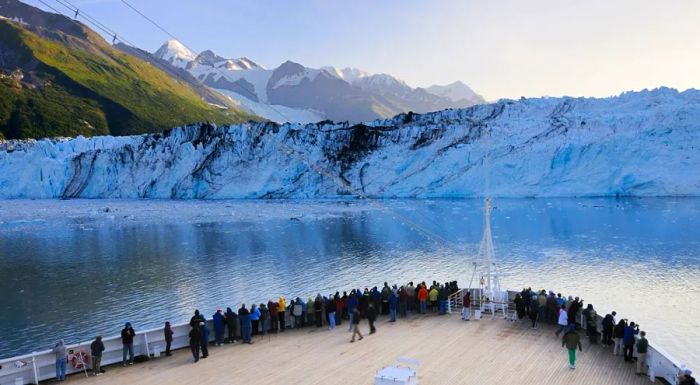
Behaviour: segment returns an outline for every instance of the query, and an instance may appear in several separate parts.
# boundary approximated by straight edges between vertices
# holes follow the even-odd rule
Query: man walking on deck
[[[353,332],[351,340],[351,343],[355,341],[355,335],[359,335],[359,340],[360,340],[364,339],[359,329],[359,324],[361,319],[360,314],[360,313],[357,307],[356,306],[353,310],[351,318],[351,323],[353,327]]]
[[[192,325],[189,334],[189,341],[191,350],[195,363],[199,361],[200,357],[201,335],[201,331],[198,325]]]
[[[568,324],[568,331],[564,335],[562,341],[562,347],[566,347],[568,351],[569,359],[569,365],[571,369],[575,369],[576,353],[576,349],[578,346],[579,351],[582,351],[582,346],[580,340],[580,335],[576,331],[576,324]]]
[[[370,334],[374,334],[376,331],[376,327],[375,329],[374,322],[376,321],[377,315],[377,311],[373,304],[370,303],[367,310],[367,318],[369,323],[370,329]]]

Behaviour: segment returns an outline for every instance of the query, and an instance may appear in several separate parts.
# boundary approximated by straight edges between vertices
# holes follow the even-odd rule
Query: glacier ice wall
[[[256,123],[219,127],[203,124],[176,128],[160,134],[124,137],[104,137],[0,142],[0,198],[163,198],[186,199],[260,198],[332,198],[359,195],[390,198],[471,197],[485,194],[484,154],[487,147],[490,154],[489,188],[492,195],[518,197],[567,196],[700,196],[700,91],[662,88],[651,91],[631,92],[609,98],[548,98],[509,100],[468,108],[424,114],[402,114],[393,118],[354,125],[343,123],[292,124]]]

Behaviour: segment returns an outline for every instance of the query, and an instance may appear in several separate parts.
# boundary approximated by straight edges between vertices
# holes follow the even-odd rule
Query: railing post
[[[37,367],[36,362],[36,352],[32,352],[32,362],[33,372],[35,383],[35,384],[39,384],[39,379]]]
[[[147,332],[144,332],[144,338],[145,342],[146,352],[147,357],[150,357],[150,352],[148,339],[147,334]]]

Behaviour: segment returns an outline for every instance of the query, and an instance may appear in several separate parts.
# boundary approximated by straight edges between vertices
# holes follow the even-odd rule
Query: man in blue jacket
[[[624,328],[623,345],[624,343],[624,358],[626,362],[633,362],[633,350],[635,343],[635,337],[639,332],[639,327],[633,321],[629,325]]]
[[[208,347],[210,332],[206,324],[206,321],[202,322],[200,322],[201,342],[201,346],[202,358],[207,358],[208,356]]]

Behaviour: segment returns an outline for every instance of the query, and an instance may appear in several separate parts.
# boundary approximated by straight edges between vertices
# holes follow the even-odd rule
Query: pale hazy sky
[[[259,0],[128,0],[195,50],[211,49],[221,55],[231,57],[246,56],[270,69],[289,59],[313,68],[326,65],[357,67],[373,73],[391,73],[413,86],[425,86],[461,80],[490,100],[506,97],[535,96],[609,96],[628,90],[668,86],[680,89],[700,88],[700,0],[483,0],[479,1],[373,0],[291,0],[287,1]],[[68,0],[146,50],[154,51],[168,38],[117,0]],[[44,0],[67,13],[55,0]],[[45,8],[36,0],[26,0],[30,4]]]

